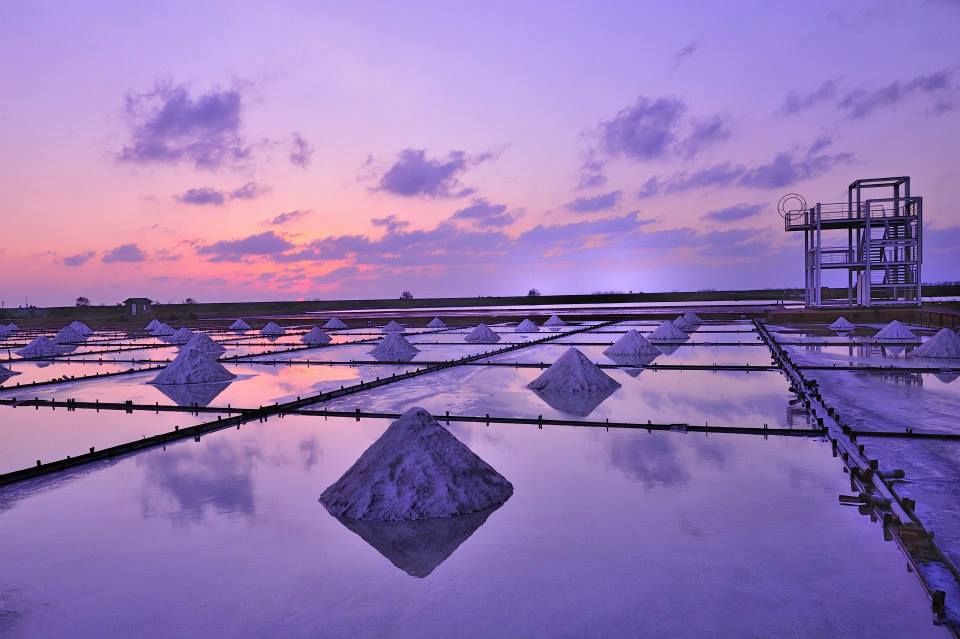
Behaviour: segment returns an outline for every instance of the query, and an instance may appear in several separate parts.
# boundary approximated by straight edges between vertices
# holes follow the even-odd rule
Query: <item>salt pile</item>
[[[145,327],[144,330],[148,332],[152,332],[161,326],[161,322],[156,319],[152,319]]]
[[[550,406],[560,411],[580,416],[585,416],[592,412],[595,408],[620,387],[619,383],[607,375],[576,348],[570,348],[542,374],[527,385],[533,391]]]
[[[250,330],[251,326],[246,322],[242,319],[237,318],[229,327],[229,329],[235,331],[243,331]]]
[[[556,315],[554,313],[549,319],[544,322],[543,326],[550,327],[554,327],[565,326],[566,322],[561,319]]]
[[[947,328],[943,328],[927,341],[912,351],[912,356],[934,358],[960,358],[960,337],[951,330]]]
[[[175,329],[164,323],[160,322],[158,326],[152,331],[153,335],[159,337],[168,337],[173,335],[176,333]]]
[[[192,337],[181,347],[180,352],[187,350],[198,350],[202,352],[217,356],[225,352],[225,348],[210,337],[204,333],[194,333]]]
[[[612,345],[603,351],[605,355],[611,356],[632,357],[638,358],[651,356],[655,357],[660,355],[660,351],[643,336],[634,329],[630,329]]]
[[[687,312],[675,319],[673,323],[678,328],[686,332],[693,332],[703,321],[694,313],[688,310]]]
[[[19,326],[12,322],[8,324],[6,328],[11,332],[14,332],[19,330]]]
[[[345,474],[322,493],[320,500],[330,513],[339,518],[369,521],[404,521],[451,517],[480,511],[505,502],[514,493],[512,484],[443,427],[423,408],[413,408],[398,419],[368,448]]]
[[[265,336],[272,337],[276,337],[284,334],[285,333],[284,329],[274,322],[271,321],[264,326],[261,330],[261,334]]]
[[[842,316],[829,325],[830,329],[836,332],[849,332],[855,330],[856,326],[847,320],[845,317]]]
[[[412,356],[420,351],[412,344],[400,333],[390,333],[385,336],[370,353],[376,357],[383,358]]]
[[[67,326],[63,328],[54,336],[53,340],[57,345],[76,344],[83,341],[87,338],[71,326]]]
[[[481,343],[488,344],[500,341],[500,336],[493,331],[485,324],[482,323],[478,325],[464,338],[467,343]]]
[[[321,345],[330,343],[332,339],[327,333],[318,326],[313,326],[309,332],[302,336],[301,341],[306,344],[311,345]]]
[[[187,344],[195,335],[193,331],[186,327],[182,327],[171,335],[168,340],[171,344],[183,345]]]
[[[529,319],[525,319],[519,323],[515,329],[515,332],[538,332],[539,328],[534,322]]]
[[[445,328],[446,324],[438,317],[434,317],[426,326],[429,328]]]
[[[688,335],[669,320],[665,320],[660,326],[651,333],[647,339],[652,342],[661,341],[682,341],[688,339]]]
[[[331,329],[344,329],[349,328],[343,321],[335,317],[330,319],[324,324],[323,328],[330,330]]]
[[[919,341],[916,335],[913,333],[897,320],[893,320],[873,337],[876,340],[903,341]]]
[[[402,333],[404,330],[403,326],[393,320],[392,320],[380,329],[385,333],[392,333],[390,332],[398,333]]]
[[[85,337],[88,337],[94,333],[92,329],[82,321],[73,321],[67,326],[73,329],[78,333]]]
[[[0,338],[5,338],[9,336],[12,331],[10,330],[8,326],[0,325]]]
[[[150,383],[158,385],[173,384],[201,384],[233,380],[236,376],[223,367],[210,353],[192,349],[183,349],[178,356],[165,367]]]
[[[22,357],[28,358],[45,357],[54,357],[61,354],[61,347],[48,337],[40,336],[31,341],[28,345],[15,352]]]
[[[2,365],[0,365],[0,382],[10,377],[15,375],[19,375],[21,373],[10,370]]]

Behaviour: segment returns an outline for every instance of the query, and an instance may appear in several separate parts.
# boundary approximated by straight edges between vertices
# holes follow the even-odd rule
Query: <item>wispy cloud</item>
[[[292,134],[291,148],[288,157],[292,164],[301,168],[306,168],[310,165],[314,151],[314,149],[298,131]]]
[[[270,220],[269,219],[269,224],[274,225],[282,225],[301,218],[307,215],[310,211],[302,210],[293,210],[291,211],[281,213]]]
[[[63,257],[63,264],[67,266],[82,266],[91,260],[96,254],[93,250],[88,250],[81,253],[74,255]]]
[[[211,187],[201,187],[193,188],[173,197],[178,201],[184,204],[214,206],[224,206],[229,200],[254,200],[270,192],[270,188],[253,182],[249,182],[228,192]]]
[[[464,186],[460,179],[468,168],[492,159],[493,154],[487,153],[471,156],[463,151],[451,151],[446,158],[429,158],[425,149],[408,148],[401,151],[394,162],[379,175],[376,189],[404,197],[456,198],[468,196],[474,193],[475,189]]]
[[[590,197],[579,197],[564,205],[564,208],[574,212],[583,213],[589,213],[609,210],[617,206],[621,199],[623,191],[617,190],[610,192]]]
[[[727,222],[738,221],[755,215],[765,208],[765,204],[745,204],[741,203],[732,206],[704,213],[701,217],[702,219],[719,222]]]
[[[482,228],[497,228],[509,226],[516,218],[515,214],[507,212],[507,206],[503,204],[493,204],[485,199],[481,198],[475,200],[468,206],[458,210],[452,214],[451,218],[455,220],[467,220]]]
[[[211,262],[240,262],[249,257],[258,257],[276,255],[294,247],[292,243],[271,231],[233,240],[223,240],[211,244],[199,246],[196,250],[197,255],[207,256]]]
[[[136,243],[128,243],[116,247],[104,253],[100,260],[104,263],[136,263],[146,261],[146,254]]]
[[[683,62],[691,58],[701,47],[701,42],[696,40],[687,43],[673,54],[674,65],[678,66]]]

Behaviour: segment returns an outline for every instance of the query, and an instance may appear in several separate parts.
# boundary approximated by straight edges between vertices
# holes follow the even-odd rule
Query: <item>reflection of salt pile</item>
[[[157,385],[174,384],[203,384],[233,380],[236,376],[221,365],[212,354],[200,350],[184,349],[149,383]]]
[[[516,332],[538,332],[539,328],[534,322],[529,319],[525,319],[519,323],[515,329]]]
[[[478,325],[464,338],[467,343],[482,343],[486,344],[495,343],[500,340],[500,336],[493,331],[485,324],[482,323]]]
[[[378,521],[398,521],[443,518],[477,512],[504,502],[513,494],[512,484],[456,438],[422,408],[413,408],[398,419],[368,448],[345,474],[321,494],[320,501],[332,515],[353,520]]]
[[[913,350],[911,354],[918,357],[941,358],[960,358],[960,337],[951,330],[947,328],[943,328],[925,343]]]
[[[691,311],[688,311],[674,321],[674,323],[677,327],[686,332],[693,332],[702,322],[701,318]]]
[[[960,377],[960,372],[941,372],[939,373],[934,373],[934,377],[935,377],[941,382],[945,384],[951,383]]]
[[[670,320],[666,320],[652,332],[647,339],[652,342],[671,342],[682,341],[688,339],[688,335],[680,329]]]
[[[558,410],[580,416],[586,416],[608,397],[619,388],[620,384],[605,373],[576,348],[570,348],[542,374],[526,386],[532,390],[549,405]]]
[[[402,333],[404,330],[403,326],[393,320],[392,320],[382,327],[382,332],[387,333]]]
[[[338,318],[335,317],[330,319],[324,324],[323,328],[330,330],[333,329],[344,329],[348,328],[344,322]]]
[[[166,337],[174,335],[176,333],[175,329],[164,323],[160,322],[158,326],[152,331],[153,335],[159,337]]]
[[[4,381],[10,377],[16,375],[21,374],[12,370],[1,365],[0,366],[0,382]]]
[[[156,330],[162,324],[158,319],[153,319],[145,326],[144,330],[148,332],[152,332]]]
[[[634,329],[630,329],[612,345],[603,351],[605,355],[611,356],[632,357],[642,358],[651,356],[655,357],[660,355],[660,351],[644,337]]]
[[[251,326],[246,322],[242,319],[237,318],[229,327],[229,329],[235,331],[243,331],[250,330]]]
[[[887,341],[919,341],[916,335],[913,333],[897,320],[893,320],[885,327],[874,336],[874,340]]]
[[[429,328],[445,328],[446,324],[438,317],[434,317],[426,326]]]
[[[556,315],[554,313],[549,319],[544,322],[543,326],[550,327],[554,327],[565,326],[566,322],[561,319]]]
[[[92,335],[94,331],[82,321],[72,321],[68,326],[84,337],[88,337]]]
[[[264,326],[261,330],[261,334],[265,336],[272,337],[277,337],[282,335],[285,333],[284,329],[274,322],[271,321]]]
[[[157,389],[179,406],[193,406],[206,407],[221,393],[230,386],[231,381],[221,382],[177,384],[156,384]]]
[[[47,357],[54,357],[61,354],[61,347],[48,337],[40,336],[31,341],[28,345],[15,352],[22,357],[28,358]]]
[[[836,332],[849,332],[855,330],[855,325],[848,321],[845,317],[842,316],[829,325],[830,329]]]
[[[53,341],[59,345],[76,344],[85,340],[86,336],[77,331],[78,330],[71,326],[67,326],[63,328],[54,336]]]
[[[420,351],[412,344],[400,333],[390,333],[385,336],[370,353],[376,357],[383,358],[411,356]]]
[[[180,352],[191,349],[196,350],[216,356],[224,353],[226,349],[221,345],[204,333],[196,333],[181,347]]]
[[[193,331],[186,327],[182,327],[169,337],[168,341],[173,344],[184,345],[188,343],[195,335]]]
[[[330,343],[332,339],[329,335],[318,326],[313,326],[309,332],[302,336],[301,341],[306,344],[311,345],[321,345]]]

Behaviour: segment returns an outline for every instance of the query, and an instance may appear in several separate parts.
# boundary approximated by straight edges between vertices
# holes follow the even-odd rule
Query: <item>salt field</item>
[[[893,356],[871,350],[877,325],[840,335],[820,325],[776,325],[724,315],[690,325],[663,341],[646,341],[665,322],[656,319],[570,320],[517,333],[517,322],[446,318],[441,324],[393,316],[401,328],[368,318],[363,328],[326,329],[331,343],[303,343],[312,326],[283,322],[277,341],[264,340],[256,328],[244,334],[190,327],[194,342],[95,332],[77,348],[46,359],[23,359],[13,352],[34,336],[8,336],[4,365],[16,373],[0,382],[0,529],[5,568],[0,575],[0,635],[9,637],[108,636],[318,636],[344,636],[419,637],[457,626],[463,636],[705,636],[719,624],[732,636],[941,637],[951,634],[934,620],[929,591],[946,592],[940,622],[956,622],[958,585],[949,570],[960,558],[956,461],[959,361],[911,356],[936,331],[910,325],[918,340]],[[319,498],[396,419],[415,406],[425,409],[511,488],[498,502],[471,514],[413,522],[363,522],[330,513]],[[836,455],[843,429],[853,429],[866,458],[906,474],[892,489],[916,504],[909,515],[934,532],[946,560],[894,543],[890,506],[873,507],[869,485]],[[817,381],[824,404],[841,416],[839,437],[792,381],[795,373]],[[945,441],[896,437],[908,427],[947,437]],[[344,484],[342,495],[365,488],[359,478]],[[51,516],[70,525],[37,527]]]

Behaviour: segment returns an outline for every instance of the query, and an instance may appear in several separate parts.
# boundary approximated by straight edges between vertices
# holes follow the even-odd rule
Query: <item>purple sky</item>
[[[5,2],[0,5],[0,212],[0,298],[7,304],[69,304],[80,294],[102,304],[141,294],[161,301],[394,297],[407,288],[417,296],[522,294],[534,286],[547,293],[796,286],[802,282],[801,237],[784,233],[775,205],[781,195],[796,190],[811,202],[840,200],[851,179],[910,174],[914,191],[926,199],[925,281],[958,280],[960,160],[960,2],[912,2],[694,3],[237,3]]]

